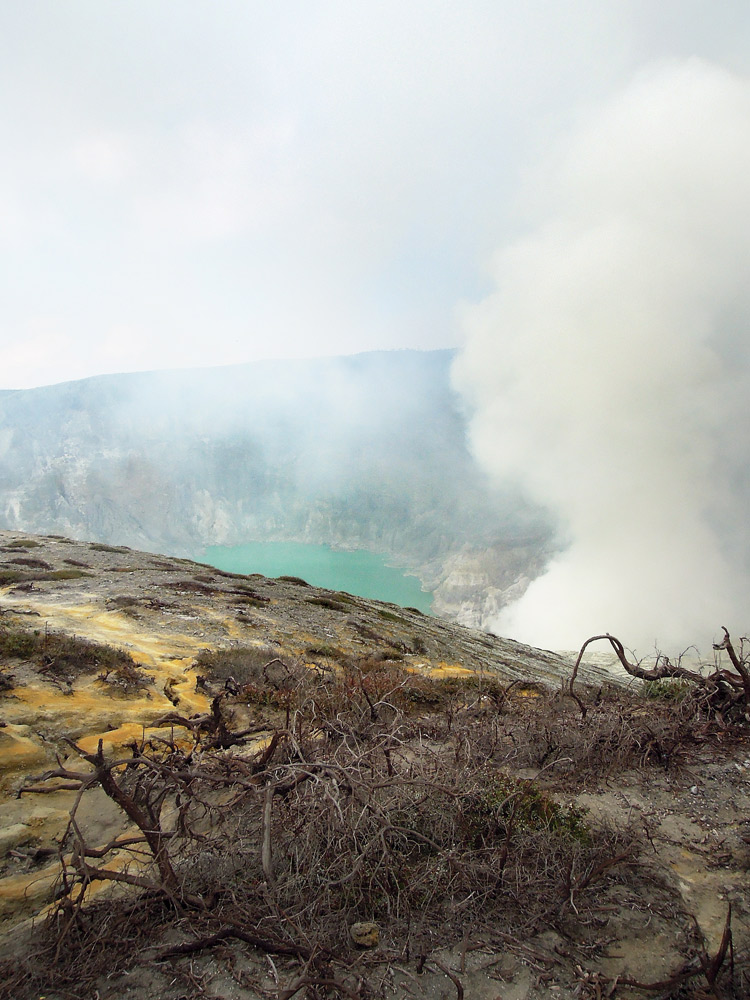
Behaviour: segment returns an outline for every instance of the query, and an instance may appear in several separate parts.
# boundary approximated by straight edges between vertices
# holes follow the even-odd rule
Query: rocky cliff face
[[[450,386],[451,352],[410,352],[404,351],[300,362],[264,363],[220,369],[102,377],[38,389],[0,393],[0,527],[54,533],[194,556],[206,545],[269,540],[314,542],[381,552],[420,577],[435,594],[436,610],[471,625],[484,625],[511,594],[540,572],[550,552],[550,531],[542,517],[508,489],[492,488],[476,465],[467,447],[465,417]]]

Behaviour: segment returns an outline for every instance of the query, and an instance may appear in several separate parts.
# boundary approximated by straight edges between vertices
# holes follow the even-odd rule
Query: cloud
[[[428,3],[293,3],[280,10],[268,5],[183,3],[177,19],[171,5],[157,0],[105,6],[85,0],[71,8],[42,0],[32,7],[0,12],[0,80],[7,98],[0,110],[0,136],[9,155],[0,166],[0,212],[14,229],[0,248],[0,298],[4,303],[3,343],[30,321],[29,288],[64,325],[83,374],[108,370],[110,359],[99,348],[106,330],[121,325],[153,330],[149,351],[133,341],[128,369],[162,366],[171,354],[174,363],[227,363],[260,357],[334,353],[381,347],[447,346],[455,342],[453,303],[482,286],[477,267],[503,217],[504,201],[497,189],[513,185],[518,150],[553,93],[556,106],[605,80],[614,60],[609,45],[622,20],[591,0],[578,0],[564,13],[548,0],[523,5],[476,0],[460,5]],[[5,365],[2,384],[18,384],[20,376]]]
[[[465,314],[466,344],[456,377],[475,407],[472,435],[478,457],[498,478],[520,479],[531,496],[558,513],[564,551],[495,626],[508,634],[537,644],[574,648],[594,632],[611,631],[646,653],[655,644],[703,642],[726,620],[744,628],[748,583],[743,472],[748,460],[748,358],[738,343],[750,317],[750,81],[696,59],[661,63],[640,73],[619,95],[603,104],[572,132],[560,153],[536,172],[525,202],[534,222],[528,236],[499,252],[493,264],[496,292]]]
[[[14,374],[21,386],[34,384],[35,380],[41,376],[43,385],[64,380],[66,371],[70,371],[71,355],[74,355],[75,345],[67,335],[64,326],[56,317],[35,315],[28,320],[23,329],[3,351],[3,362]]]
[[[721,19],[703,0],[603,3],[599,0],[467,0],[461,3],[327,0],[280,5],[184,0],[178,16],[166,0],[131,0],[127,3],[37,1],[0,7],[0,136],[6,153],[0,167],[0,299],[3,303],[0,349],[28,324],[38,302],[62,321],[83,375],[108,370],[109,360],[99,347],[106,330],[121,325],[153,331],[147,347],[135,340],[126,367],[140,369],[172,363],[216,363],[384,348],[454,346],[456,339],[454,304],[487,291],[486,263],[499,239],[519,228],[513,197],[522,171],[591,105],[608,98],[648,55],[699,51],[748,67],[750,6],[737,0],[724,0]],[[2,385],[19,384],[13,368],[4,366]]]
[[[87,181],[104,185],[117,185],[131,177],[136,166],[136,156],[128,136],[121,132],[96,132],[83,136],[73,144],[71,151],[71,168]]]

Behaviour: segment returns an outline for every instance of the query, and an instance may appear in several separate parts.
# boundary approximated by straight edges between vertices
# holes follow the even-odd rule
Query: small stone
[[[358,946],[369,948],[376,947],[379,942],[379,929],[377,924],[373,922],[357,922],[350,926],[350,935],[352,939]]]
[[[694,795],[698,794],[699,789],[697,785],[694,785],[690,787],[690,793]]]

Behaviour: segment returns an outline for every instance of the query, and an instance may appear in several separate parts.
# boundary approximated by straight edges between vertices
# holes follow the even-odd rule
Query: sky
[[[109,372],[231,364],[262,358],[308,357],[378,349],[455,347],[472,341],[470,316],[502,281],[497,260],[541,224],[546,179],[587,122],[598,121],[644,71],[693,56],[740,77],[750,71],[750,7],[745,0],[371,0],[266,0],[26,0],[0,5],[0,389],[28,387]]]

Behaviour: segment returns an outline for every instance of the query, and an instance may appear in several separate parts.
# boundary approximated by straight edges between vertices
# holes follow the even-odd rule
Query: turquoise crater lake
[[[235,546],[210,546],[204,552],[200,559],[221,570],[245,574],[258,573],[268,577],[291,575],[302,578],[312,585],[345,592],[359,596],[416,608],[426,613],[431,611],[432,595],[423,590],[419,580],[386,563],[385,557],[363,550],[349,551],[332,549],[326,545],[312,545],[289,542],[253,542]]]

